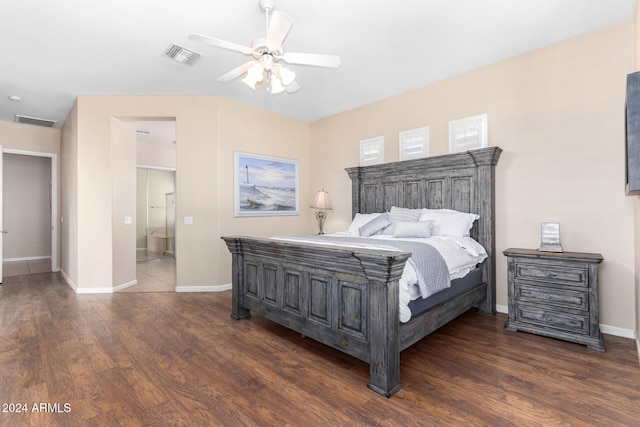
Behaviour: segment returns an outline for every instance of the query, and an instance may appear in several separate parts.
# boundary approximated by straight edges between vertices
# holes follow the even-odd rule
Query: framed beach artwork
[[[234,213],[235,217],[256,216],[299,215],[299,199],[298,162],[294,160],[238,152],[234,152]]]

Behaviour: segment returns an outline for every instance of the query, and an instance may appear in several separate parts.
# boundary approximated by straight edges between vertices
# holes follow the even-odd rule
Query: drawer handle
[[[546,273],[546,277],[551,278],[556,278],[557,276],[557,274],[556,273],[548,272]]]

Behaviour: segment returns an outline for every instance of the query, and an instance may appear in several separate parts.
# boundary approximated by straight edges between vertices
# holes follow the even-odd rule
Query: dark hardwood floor
[[[105,295],[76,295],[55,272],[6,278],[0,289],[0,420],[1,426],[431,426],[435,425],[488,426],[640,426],[640,368],[634,341],[605,335],[606,354],[590,350],[584,346],[528,334],[502,331],[506,315],[487,316],[471,311],[402,353],[401,378],[404,389],[388,400],[367,389],[368,365],[256,316],[240,322],[230,318],[230,293],[120,293]]]

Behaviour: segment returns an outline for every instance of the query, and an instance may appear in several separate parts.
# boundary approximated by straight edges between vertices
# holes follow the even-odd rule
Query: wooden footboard
[[[232,317],[240,319],[249,318],[251,311],[316,340],[369,363],[370,367],[369,388],[387,397],[400,390],[399,373],[400,354],[398,282],[410,253],[306,244],[258,238],[233,236],[223,238],[232,254],[233,293],[232,302]]]

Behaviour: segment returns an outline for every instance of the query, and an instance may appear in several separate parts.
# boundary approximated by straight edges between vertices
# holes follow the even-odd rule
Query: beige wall
[[[248,235],[268,237],[274,235],[309,233],[315,231],[309,222],[312,217],[310,206],[312,194],[309,185],[309,172],[311,168],[309,157],[309,124],[226,99],[220,98],[219,128],[220,150],[220,159],[218,164],[220,225],[221,235]],[[300,216],[249,217],[234,218],[233,197],[233,181],[234,151],[298,160],[299,178]],[[231,283],[231,258],[224,242],[220,240],[218,244],[220,257],[217,268],[220,272],[219,283]]]
[[[188,290],[230,283],[230,257],[219,236],[229,234],[266,234],[305,231],[308,215],[306,208],[299,217],[233,218],[233,150],[297,159],[300,163],[300,178],[301,192],[307,192],[308,171],[308,124],[216,97],[131,97],[81,96],[63,127],[63,152],[76,155],[76,165],[70,165],[66,185],[77,186],[77,196],[71,200],[66,198],[62,210],[77,210],[77,239],[69,233],[69,255],[77,254],[76,261],[71,260],[67,263],[71,271],[77,265],[77,273],[74,283],[81,292],[107,291],[131,280],[131,266],[135,266],[135,251],[131,257],[120,255],[135,250],[135,226],[124,225],[123,216],[135,216],[135,200],[130,193],[135,193],[135,152],[125,147],[127,132],[123,125],[128,121],[163,117],[176,119],[176,213],[177,287]],[[188,216],[193,218],[193,225],[185,225],[183,219]]]
[[[60,255],[60,271],[73,288],[77,288],[78,276],[78,157],[78,123],[77,102],[76,100],[65,121],[64,125],[61,129],[60,146],[60,243],[61,250]]]
[[[137,164],[143,166],[152,166],[175,169],[176,165],[176,150],[175,145],[159,142],[139,141],[136,143],[137,149]]]
[[[61,133],[60,129],[48,128],[40,126],[14,123],[10,122],[0,122],[0,145],[5,149],[9,149],[56,154],[60,154],[60,137]]]
[[[310,185],[315,188],[323,187],[330,192],[334,206],[325,226],[328,231],[344,230],[350,220],[351,200],[350,182],[343,168],[359,163],[359,141],[368,137],[385,136],[385,161],[398,160],[398,135],[401,131],[429,125],[432,155],[448,153],[448,121],[483,113],[488,113],[489,144],[502,147],[504,152],[497,168],[496,231],[498,304],[507,307],[506,261],[500,252],[509,247],[537,248],[540,240],[540,223],[544,221],[560,221],[562,243],[565,250],[602,253],[605,259],[601,269],[601,323],[630,331],[635,329],[634,241],[632,232],[634,224],[633,203],[624,193],[624,114],[625,76],[633,67],[633,23],[630,21],[557,44],[311,124],[310,156],[313,160]]]
[[[111,153],[112,189],[110,197],[112,198],[112,276],[112,285],[115,287],[134,283],[136,279],[136,224],[135,226],[137,189],[136,182],[136,130],[134,121],[111,118]],[[130,219],[130,223],[125,223],[125,218]]]

